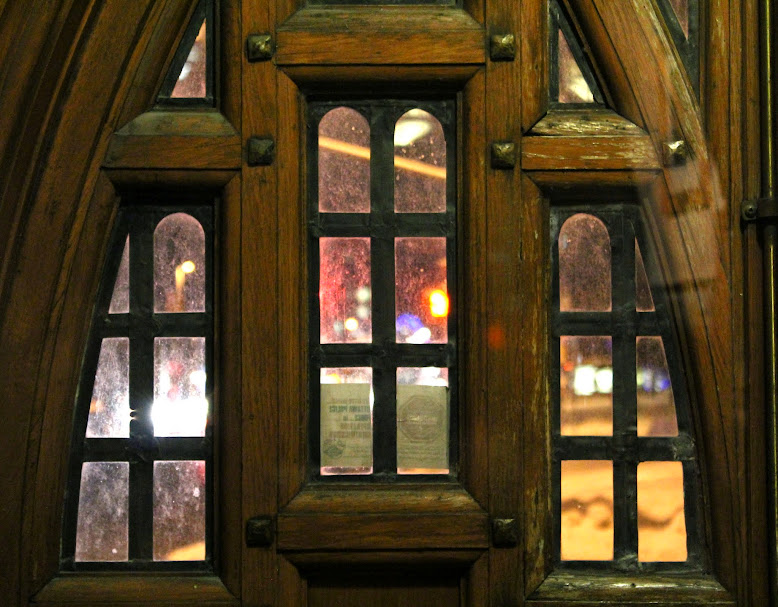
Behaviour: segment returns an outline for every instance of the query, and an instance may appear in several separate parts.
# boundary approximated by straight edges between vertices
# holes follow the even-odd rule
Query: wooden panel
[[[660,168],[653,144],[649,136],[635,137],[593,137],[579,136],[545,137],[530,136],[522,138],[521,163],[522,169],[529,171],[542,170],[619,170],[627,169],[640,170],[655,170]]]
[[[459,607],[460,601],[459,579],[449,575],[444,577],[439,574],[416,575],[408,574],[397,579],[396,575],[389,577],[381,573],[349,580],[341,573],[336,579],[317,579],[309,584],[308,595],[308,607],[330,607],[334,605],[341,607],[363,607],[367,605],[378,607],[428,607],[432,605],[443,607]]]
[[[476,64],[484,62],[484,29],[466,13],[458,9],[430,7],[350,7],[305,8],[294,15],[277,30],[276,62],[280,66],[318,64],[332,65],[341,64],[398,64],[402,65],[425,64]]]
[[[571,109],[555,108],[548,111],[532,128],[529,134],[534,135],[563,136],[580,136],[585,137],[602,136],[615,137],[632,135],[633,136],[645,136],[646,132],[638,126],[615,112],[604,108],[594,107],[596,108],[577,108]]]

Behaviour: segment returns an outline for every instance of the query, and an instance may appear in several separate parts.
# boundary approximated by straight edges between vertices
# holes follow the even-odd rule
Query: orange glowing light
[[[436,290],[431,293],[429,298],[430,306],[430,310],[433,317],[447,317],[449,310],[449,299],[446,293],[441,290]]]
[[[359,328],[359,323],[357,319],[353,317],[349,317],[351,318],[346,319],[345,324],[344,322],[345,329],[351,332],[355,331]]]

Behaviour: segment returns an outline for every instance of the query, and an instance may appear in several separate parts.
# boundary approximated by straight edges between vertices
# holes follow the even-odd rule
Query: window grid
[[[309,335],[309,353],[311,364],[309,378],[310,407],[309,430],[309,475],[312,480],[341,481],[345,479],[363,482],[389,480],[397,477],[397,449],[396,372],[398,367],[446,367],[449,371],[449,477],[456,476],[457,449],[456,290],[455,135],[454,131],[455,107],[453,102],[352,100],[343,102],[310,102],[308,116],[309,256]],[[373,409],[373,474],[347,475],[320,475],[320,468],[320,369],[364,366],[372,367],[375,402]],[[450,306],[448,317],[448,341],[444,344],[418,344],[396,343],[395,302],[395,240],[399,237],[446,237],[447,281]],[[319,269],[319,241],[321,237],[370,237],[372,333],[372,343],[320,344]],[[328,213],[318,212],[318,125],[325,114],[338,107],[347,107],[362,113],[370,126],[370,213]],[[441,123],[446,138],[446,211],[442,213],[394,213],[394,130],[397,120],[408,111],[417,108],[429,112]],[[439,480],[447,475],[402,474],[404,480]]]
[[[213,206],[164,206],[138,205],[122,207],[112,237],[84,360],[77,398],[71,446],[69,476],[63,524],[61,570],[110,570],[203,571],[212,569],[212,539],[213,469],[212,465],[213,367],[212,337],[213,333]],[[154,339],[158,337],[205,337],[206,398],[209,404],[209,414],[204,437],[155,437],[150,408],[154,400]],[[153,561],[153,529],[154,461],[205,460],[205,561]],[[75,554],[81,472],[83,462],[129,462],[129,555],[127,561],[111,562],[75,561]],[[154,230],[161,220],[175,213],[186,213],[196,219],[203,228],[205,237],[205,311],[196,313],[154,313]],[[128,337],[130,342],[129,382],[130,422],[130,438],[85,438],[92,392],[102,340],[108,337]],[[109,314],[109,307],[122,254],[128,233],[130,245],[130,313]]]
[[[633,205],[603,205],[595,208],[554,207],[551,214],[552,298],[551,330],[552,378],[551,386],[553,451],[552,478],[554,513],[553,546],[558,567],[570,569],[665,571],[705,568],[706,559],[701,547],[701,519],[698,496],[700,483],[690,416],[689,402],[670,315],[669,303],[663,289],[652,289],[655,311],[636,312],[635,238],[639,244],[651,285],[662,284],[651,278],[654,265],[637,208]],[[561,464],[563,460],[613,460],[614,561],[589,561],[561,560]],[[561,398],[560,337],[602,335],[612,337],[613,399],[613,436],[561,436]],[[612,312],[561,312],[559,278],[559,233],[566,220],[578,212],[593,216],[605,223],[611,244]],[[687,539],[687,560],[683,562],[638,562],[637,465],[644,461],[681,461],[683,468],[684,505]],[[679,435],[671,437],[638,437],[637,425],[636,340],[638,336],[662,336],[674,396]]]

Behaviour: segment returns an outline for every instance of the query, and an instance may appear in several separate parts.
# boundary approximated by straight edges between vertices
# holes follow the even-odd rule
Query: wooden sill
[[[309,486],[296,496],[278,516],[278,550],[284,551],[327,550],[476,550],[489,548],[489,533],[488,514],[460,486],[432,485],[401,485],[358,487],[326,484]]]
[[[240,605],[239,599],[232,595],[219,578],[212,576],[201,576],[103,573],[99,574],[67,574],[53,579],[31,600],[31,604],[43,607],[65,605],[69,607],[99,607],[103,605],[130,605],[153,604],[157,606],[193,604],[215,607],[231,607]]]
[[[717,581],[710,576],[692,573],[669,575],[609,574],[557,572],[551,574],[527,600],[525,604],[546,607],[561,607],[573,604],[577,607],[600,607],[604,604],[617,604],[632,607],[655,606],[663,604],[670,604],[675,607],[704,605],[729,606],[735,607],[735,600]]]

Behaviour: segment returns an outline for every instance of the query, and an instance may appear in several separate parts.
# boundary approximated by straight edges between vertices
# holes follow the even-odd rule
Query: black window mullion
[[[614,561],[618,567],[632,568],[637,562],[638,547],[637,502],[637,462],[631,458],[625,459],[617,459],[613,462],[614,510]]]

